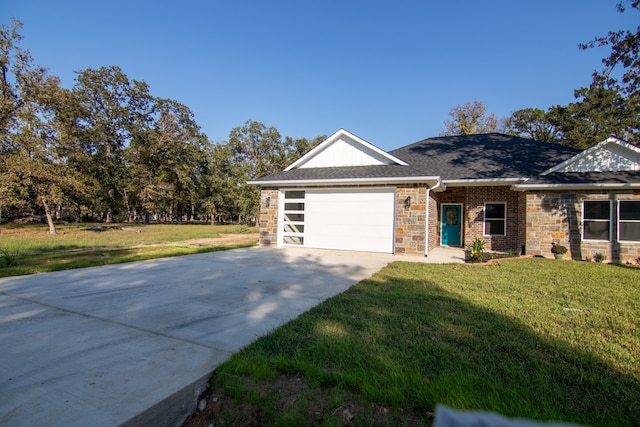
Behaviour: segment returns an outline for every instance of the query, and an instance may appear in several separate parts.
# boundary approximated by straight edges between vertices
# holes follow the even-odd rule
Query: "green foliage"
[[[257,242],[258,229],[244,226],[213,226],[206,224],[166,224],[136,225],[136,229],[141,229],[140,234],[122,230],[129,227],[118,225],[102,225],[96,229],[93,225],[83,224],[60,225],[58,237],[54,239],[48,238],[40,224],[18,226],[14,225],[3,226],[2,235],[2,243],[3,247],[0,251],[0,266],[4,267],[0,272],[0,277],[4,277],[135,261],[216,251],[244,247],[254,246]],[[198,240],[192,244],[188,241],[194,239],[213,239],[226,234],[246,234],[246,237],[233,238],[231,243],[202,242]]]
[[[596,253],[594,256],[594,261],[597,263],[602,263],[606,258],[606,256],[602,253]]]
[[[487,115],[485,106],[480,100],[476,100],[472,103],[468,102],[462,105],[458,105],[453,107],[449,114],[452,119],[444,121],[445,129],[440,136],[459,135],[466,135],[483,133],[498,132],[499,122],[493,113]]]
[[[211,384],[217,389],[233,384],[233,398],[224,408],[251,408],[247,418],[267,407],[269,415],[260,422],[276,426],[292,411],[327,420],[344,401],[359,409],[353,425],[373,425],[377,408],[392,408],[403,417],[395,424],[430,425],[427,416],[439,402],[458,409],[495,411],[510,417],[563,421],[591,425],[637,425],[640,419],[636,404],[640,399],[640,337],[636,332],[640,291],[637,268],[575,262],[559,263],[544,259],[503,260],[500,266],[442,265],[397,262],[253,343],[217,369]],[[297,392],[284,397],[278,393],[287,384],[296,384]]]
[[[548,119],[545,111],[537,108],[525,108],[527,109],[518,110],[512,113],[510,117],[506,119],[504,124],[506,132],[513,135],[527,137],[541,141],[550,142],[558,142],[560,137],[559,132],[552,123]]]
[[[556,142],[584,149],[594,145],[613,135],[637,145],[640,143],[640,26],[634,31],[630,30],[610,31],[607,35],[579,45],[580,49],[588,49],[607,46],[611,48],[610,54],[602,60],[603,70],[593,72],[592,85],[574,90],[576,101],[565,106],[559,105],[553,106],[546,111],[530,108],[516,111],[504,122],[507,132],[550,142]],[[629,3],[634,12],[640,11],[640,2],[634,0]],[[617,5],[620,12],[625,12],[625,4],[622,2]]]
[[[557,244],[553,244],[551,250],[552,253],[557,254],[564,254],[568,252],[568,248],[562,245]]]
[[[476,238],[473,243],[466,248],[469,255],[469,260],[473,262],[482,262],[483,258],[484,250],[486,243],[485,241],[478,238]]]
[[[284,141],[276,129],[251,120],[230,132],[229,143],[212,144],[201,131],[190,109],[177,101],[153,96],[146,82],[130,79],[117,65],[79,70],[72,90],[61,89],[58,78],[47,75],[46,68],[35,65],[28,52],[20,47],[22,23],[15,21],[11,27],[4,25],[0,28],[0,154],[0,212],[15,214],[45,213],[51,232],[55,232],[54,217],[57,213],[76,220],[87,219],[110,223],[117,220],[148,222],[152,218],[168,221],[190,221],[204,214],[212,224],[215,220],[236,221],[255,220],[258,204],[257,190],[245,182],[281,170],[312,148],[324,137],[311,140],[286,137]]]
[[[9,267],[14,267],[19,265],[19,258],[20,254],[18,252],[14,252],[3,249],[0,249],[0,268]]]

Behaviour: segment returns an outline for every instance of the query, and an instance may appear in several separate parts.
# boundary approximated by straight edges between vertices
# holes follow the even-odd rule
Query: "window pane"
[[[640,201],[620,201],[620,220],[640,220]]]
[[[304,199],[305,197],[305,191],[285,191],[285,199]]]
[[[303,211],[304,209],[304,203],[294,203],[288,202],[290,203],[285,203],[284,209],[287,210],[296,210]]]
[[[505,235],[505,220],[486,220],[485,223],[485,231],[487,235]]]
[[[284,216],[284,220],[287,221],[304,221],[304,214],[299,214],[285,213]]]
[[[485,219],[505,219],[505,204],[485,204]]]
[[[285,223],[284,226],[284,230],[285,232],[298,233],[303,233],[304,231],[304,225],[298,224]]]
[[[597,240],[609,240],[610,233],[609,232],[609,221],[584,221],[584,239]]]
[[[284,236],[283,239],[283,243],[288,244],[302,245],[303,243],[303,237],[293,236]]]
[[[619,240],[624,241],[640,241],[640,222],[626,222],[628,223],[620,222],[620,233]]]
[[[610,219],[610,201],[584,201],[584,219]]]

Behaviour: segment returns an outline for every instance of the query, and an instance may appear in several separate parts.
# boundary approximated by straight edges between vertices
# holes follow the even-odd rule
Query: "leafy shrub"
[[[596,263],[600,263],[603,262],[606,258],[606,256],[604,254],[600,253],[596,253],[594,256],[594,260]]]
[[[486,242],[483,240],[476,238],[472,245],[468,246],[466,250],[469,255],[469,260],[472,262],[483,262],[483,257],[484,249]]]
[[[11,267],[19,265],[18,258],[18,253],[14,252],[10,252],[6,250],[0,249],[0,268]]]
[[[552,253],[557,254],[564,254],[568,252],[568,251],[567,247],[563,246],[564,245],[553,244],[551,250]]]

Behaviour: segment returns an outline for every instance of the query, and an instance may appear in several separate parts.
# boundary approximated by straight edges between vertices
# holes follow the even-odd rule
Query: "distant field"
[[[19,275],[141,260],[161,257],[174,256],[251,246],[257,243],[257,228],[237,225],[225,226],[202,224],[151,224],[147,225],[117,224],[100,224],[98,228],[91,224],[57,225],[57,235],[50,235],[46,226],[41,224],[18,225],[10,224],[0,226],[0,277]]]

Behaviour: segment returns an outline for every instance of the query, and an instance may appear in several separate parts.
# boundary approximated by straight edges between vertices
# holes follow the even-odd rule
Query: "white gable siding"
[[[302,168],[337,167],[346,166],[363,166],[393,164],[390,160],[384,156],[354,141],[347,137],[343,136],[323,149],[307,161],[297,167]]]
[[[618,144],[613,143],[609,143],[571,162],[559,170],[561,172],[584,172],[595,171],[599,172],[612,171],[640,171],[640,155],[636,152]]]

